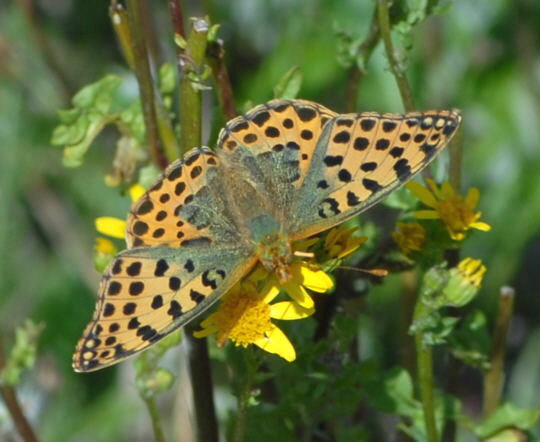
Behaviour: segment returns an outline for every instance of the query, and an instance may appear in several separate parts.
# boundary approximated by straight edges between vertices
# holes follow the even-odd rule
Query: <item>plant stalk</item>
[[[143,399],[150,415],[153,431],[155,442],[165,442],[165,439],[162,426],[158,408],[157,407],[156,401],[154,396],[149,396],[147,397],[143,397]]]
[[[500,403],[502,389],[504,381],[504,360],[506,352],[506,344],[507,336],[513,311],[515,292],[512,287],[502,287],[500,291],[499,300],[499,308],[493,333],[493,341],[490,360],[490,367],[484,376],[483,415],[486,418],[497,409]]]
[[[147,140],[152,160],[157,166],[163,169],[167,166],[168,160],[164,154],[160,138],[159,127],[157,119],[155,104],[154,88],[147,45],[145,37],[145,32],[142,6],[140,0],[127,0],[127,13],[130,30],[129,34],[132,38],[132,43],[135,72],[138,82]]]
[[[225,52],[222,42],[218,40],[210,42],[207,53],[207,58],[212,71],[216,86],[218,98],[224,116],[227,121],[234,118],[237,114],[231,82],[224,60]]]
[[[180,80],[180,114],[181,136],[181,153],[185,153],[190,149],[196,147],[201,146],[201,125],[202,103],[201,91],[202,87],[202,77],[207,44],[207,36],[209,29],[209,23],[204,19],[195,17],[192,21],[190,32],[185,44],[186,46],[184,52],[180,55],[179,64],[181,73]]]
[[[0,385],[0,393],[3,399],[7,409],[22,439],[26,442],[39,442],[35,434],[18,401],[15,390],[13,387],[6,385]],[[6,362],[3,347],[0,338],[0,374],[6,365]]]
[[[354,112],[356,109],[356,102],[360,85],[361,82],[366,73],[365,67],[361,69],[355,59],[347,74],[347,79],[345,103],[345,112]],[[381,36],[379,30],[377,8],[376,8],[372,18],[367,36],[358,46],[356,52],[356,59],[361,58],[366,66],[375,47],[377,46]]]
[[[423,410],[424,421],[426,430],[427,438],[428,442],[439,442],[439,437],[436,425],[433,385],[433,359],[432,348],[423,344],[421,334],[417,334],[415,337],[417,356],[417,372],[420,389],[420,394]]]
[[[218,442],[219,438],[218,433],[218,425],[215,410],[213,394],[213,386],[210,362],[208,351],[206,338],[194,338],[193,333],[197,326],[188,324],[185,328],[185,340],[188,345],[188,361],[189,373],[192,386],[197,434],[198,440],[202,442]]]
[[[397,57],[393,44],[391,34],[391,29],[389,15],[389,10],[387,0],[378,0],[378,5],[377,12],[379,29],[384,43],[385,49],[391,70],[396,80],[406,113],[414,111],[414,106],[411,88],[404,72]]]

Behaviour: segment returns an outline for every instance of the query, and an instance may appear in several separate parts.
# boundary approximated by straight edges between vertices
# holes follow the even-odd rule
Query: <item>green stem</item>
[[[143,399],[150,415],[154,436],[155,442],[165,442],[165,439],[162,426],[158,408],[154,396],[149,396],[147,397],[143,397]]]
[[[207,345],[207,339],[194,338],[193,332],[198,326],[189,324],[185,328],[185,339],[189,347],[188,358],[190,378],[194,395],[193,399],[194,403],[195,418],[197,430],[197,437],[199,441],[210,442],[218,442],[219,438],[218,433],[218,425],[215,411],[213,395],[213,386],[210,362]]]
[[[246,373],[244,376],[244,382],[238,396],[238,412],[235,425],[233,439],[234,442],[243,442],[245,439],[245,433],[247,418],[247,412],[254,379],[258,366],[255,356],[251,348],[247,348],[243,353],[246,366]]]
[[[400,273],[402,293],[400,297],[400,302],[401,306],[400,311],[400,326],[401,348],[400,357],[402,365],[410,373],[414,373],[416,369],[415,356],[415,343],[408,331],[413,317],[418,290],[419,278],[418,273],[414,268]]]
[[[490,369],[485,373],[484,378],[483,413],[486,419],[492,412],[496,410],[500,403],[501,393],[504,380],[504,361],[506,350],[506,343],[507,335],[513,311],[515,292],[513,288],[509,287],[502,287],[500,292],[499,301],[499,308],[493,335],[493,342],[490,360]]]
[[[367,37],[357,47],[355,60],[350,68],[349,68],[347,81],[345,103],[345,112],[354,112],[356,109],[356,102],[361,81],[366,73],[366,69],[359,66],[356,60],[361,59],[365,67],[368,62],[374,49],[380,40],[380,36],[379,27],[377,21],[377,10],[374,11]]]
[[[199,18],[193,18],[190,32],[186,42],[185,51],[180,58],[179,63],[181,69],[180,88],[180,114],[181,136],[181,152],[184,153],[190,149],[201,145],[201,124],[202,102],[201,91],[199,87],[201,83],[201,77],[207,44],[207,36],[209,29],[209,24],[205,19]]]
[[[26,442],[37,442],[38,440],[18,401],[15,390],[12,386],[4,385],[0,387],[0,393],[4,401],[6,407],[22,439]],[[0,338],[0,374],[5,367],[6,363],[3,347]]]
[[[423,410],[424,421],[426,430],[427,438],[428,442],[439,442],[439,437],[436,426],[434,397],[433,388],[433,361],[432,348],[423,344],[422,336],[419,332],[415,337],[417,356],[417,372],[420,389],[420,394]]]
[[[146,40],[142,7],[140,0],[126,0],[128,21],[130,29],[129,35],[132,39],[133,54],[135,68],[135,72],[138,82],[148,145],[152,159],[157,166],[164,169],[168,164],[168,160],[164,154],[160,138],[160,132],[155,105],[156,101],[156,97],[154,96],[155,88],[151,73],[149,57]]]
[[[406,113],[414,111],[414,106],[411,88],[394,50],[391,34],[391,29],[389,15],[389,10],[387,0],[378,0],[378,23],[381,35],[384,42],[385,49],[391,70],[396,80]]]
[[[449,171],[449,181],[453,188],[459,193],[461,186],[461,178],[463,146],[463,132],[460,128],[452,141],[449,150],[450,154]]]

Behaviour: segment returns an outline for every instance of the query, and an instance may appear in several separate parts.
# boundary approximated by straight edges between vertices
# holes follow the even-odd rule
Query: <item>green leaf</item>
[[[468,365],[483,370],[489,369],[489,365],[490,335],[488,329],[486,317],[482,311],[476,310],[465,317],[461,322],[459,326],[449,338],[450,347],[453,355]]]
[[[72,101],[74,108],[58,112],[61,123],[54,129],[51,141],[53,145],[65,146],[63,162],[68,167],[76,167],[82,164],[83,158],[93,140],[101,131],[105,125],[113,121],[117,117],[112,109],[117,100],[116,93],[122,82],[121,77],[114,75],[107,75],[96,82],[83,87],[74,97]]]
[[[540,417],[540,408],[530,409],[519,408],[511,403],[505,403],[496,410],[482,423],[474,429],[475,433],[481,440],[495,435],[505,429],[516,428],[523,430],[529,430],[536,424]]]
[[[365,383],[365,387],[369,403],[380,411],[387,413],[397,413],[403,416],[412,416],[421,406],[419,402],[414,399],[413,392],[413,386],[411,378],[408,372],[401,367],[397,367],[384,374],[374,373],[373,378]]]
[[[298,66],[294,66],[286,72],[276,85],[273,90],[275,98],[279,98],[292,99],[296,98],[300,90],[303,79],[303,74]]]

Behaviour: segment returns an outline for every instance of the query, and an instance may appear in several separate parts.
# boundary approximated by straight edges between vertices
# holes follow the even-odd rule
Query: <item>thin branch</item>
[[[197,326],[188,324],[185,328],[185,339],[188,345],[189,374],[192,386],[194,405],[195,409],[197,432],[197,437],[199,441],[210,442],[218,442],[219,438],[218,433],[218,425],[215,410],[213,394],[213,386],[211,370],[206,338],[194,338],[193,332]]]
[[[154,83],[152,77],[145,38],[145,33],[143,13],[140,0],[127,0],[127,4],[128,20],[131,32],[133,47],[135,67],[135,73],[137,77],[146,131],[146,134],[152,159],[158,167],[163,168],[167,167],[168,161],[164,154],[161,143],[158,123],[156,113],[154,91]]]
[[[215,80],[218,97],[219,102],[226,120],[234,118],[237,114],[232,86],[230,80],[229,74],[224,61],[225,52],[222,41],[216,40],[218,41],[211,42],[207,51],[207,56],[209,64],[212,70],[213,76]]]
[[[247,348],[244,352],[244,362],[246,365],[246,372],[243,376],[241,390],[238,395],[238,412],[235,423],[234,432],[232,440],[235,442],[242,442],[245,440],[245,436],[247,417],[247,413],[255,376],[258,368],[258,363],[253,352],[253,349]]]
[[[32,37],[39,48],[45,62],[58,81],[66,100],[75,93],[75,89],[72,83],[61,66],[50,44],[48,39],[39,22],[32,0],[17,0],[19,6],[29,24]]]
[[[143,397],[143,399],[150,415],[153,430],[154,438],[155,442],[165,442],[165,438],[161,424],[161,420],[155,398],[154,396],[149,396],[147,397]]]
[[[462,168],[463,146],[463,130],[459,128],[449,147],[450,158],[449,167],[449,181],[453,188],[459,193],[461,186],[461,172]]]
[[[183,12],[180,0],[169,0],[169,9],[173,25],[174,33],[185,39],[185,35],[184,20]]]
[[[25,442],[38,442],[38,440],[18,401],[14,388],[10,386],[0,386],[0,392],[13,421],[20,435]],[[2,343],[0,338],[0,373],[5,368],[6,362]]]
[[[506,352],[506,343],[508,331],[513,311],[515,292],[512,287],[502,287],[500,292],[499,301],[499,308],[493,335],[493,340],[490,361],[490,369],[485,373],[484,378],[483,413],[486,418],[499,406],[504,378],[504,360]]]
[[[428,442],[439,442],[439,437],[436,425],[434,396],[433,391],[433,361],[432,348],[423,344],[421,332],[415,336],[417,355],[417,366],[418,380],[420,387],[420,393],[423,410],[423,414],[427,437]]]
[[[391,30],[387,0],[378,0],[378,22],[381,35],[384,42],[385,49],[391,70],[396,80],[406,113],[414,111],[414,106],[411,88],[394,50],[391,34]]]
[[[202,102],[201,97],[203,66],[205,58],[207,43],[207,36],[209,29],[209,23],[205,20],[201,18],[194,18],[192,24],[188,38],[185,44],[185,54],[182,54],[179,61],[181,70],[180,85],[180,115],[181,137],[181,152],[184,153],[190,149],[201,145],[201,124]]]
[[[356,60],[361,59],[366,66],[375,47],[377,46],[381,36],[379,31],[379,27],[377,19],[377,7],[373,14],[368,33],[365,39],[357,47],[355,60],[349,70],[347,75],[347,79],[345,103],[345,112],[354,112],[356,109],[356,102],[360,85],[361,82],[366,73],[365,68],[361,69]]]

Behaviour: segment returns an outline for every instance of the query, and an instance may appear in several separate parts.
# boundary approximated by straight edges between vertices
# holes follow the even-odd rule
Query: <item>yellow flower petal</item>
[[[288,282],[282,286],[290,297],[294,299],[298,304],[305,308],[313,308],[314,304],[313,300],[302,286],[294,282]]]
[[[146,191],[142,186],[138,184],[135,184],[130,187],[129,191],[130,197],[133,202],[137,201]]]
[[[296,360],[296,353],[293,346],[285,334],[277,327],[273,325],[271,330],[267,332],[265,337],[257,340],[253,343],[258,346],[266,352],[277,354],[289,362]]]
[[[489,231],[491,230],[491,226],[484,222],[479,221],[472,223],[470,227],[483,231]]]
[[[112,217],[98,217],[95,221],[95,226],[97,231],[105,235],[111,236],[111,237],[124,239],[126,232],[126,222],[118,218]]]
[[[278,286],[276,285],[275,281],[271,280],[266,284],[265,285],[261,291],[260,296],[263,302],[268,304],[269,303],[279,294],[280,290]]]
[[[97,237],[96,239],[95,250],[102,253],[109,255],[113,255],[117,252],[116,248],[112,242],[108,239],[101,237]]]
[[[305,265],[301,265],[299,270],[302,277],[302,285],[311,290],[319,293],[323,293],[333,288],[334,286],[333,280],[322,270],[313,270]]]
[[[437,211],[433,210],[417,210],[419,211],[415,211],[412,213],[415,218],[420,219],[439,219],[440,217]]]
[[[476,207],[479,201],[480,193],[478,189],[474,187],[473,187],[471,188],[470,188],[466,196],[465,201],[466,204],[473,209]]]
[[[418,199],[426,205],[430,207],[436,208],[437,202],[434,196],[427,188],[416,182],[412,181],[408,183],[407,182],[406,186]]]
[[[313,237],[307,239],[296,241],[294,244],[294,250],[299,250],[304,251],[308,249],[310,247],[318,242],[320,238],[318,237]]]
[[[314,308],[304,308],[296,303],[288,301],[283,301],[270,305],[270,314],[271,318],[283,320],[289,320],[302,319],[308,317],[314,313]]]
[[[443,182],[441,186],[441,195],[440,199],[448,199],[452,198],[456,195],[452,186],[449,182]],[[434,188],[436,188],[436,186],[434,183]]]
[[[218,328],[215,326],[209,326],[197,331],[193,331],[193,336],[198,338],[202,338],[207,337],[217,332]]]

